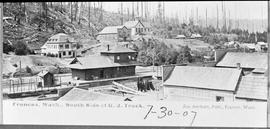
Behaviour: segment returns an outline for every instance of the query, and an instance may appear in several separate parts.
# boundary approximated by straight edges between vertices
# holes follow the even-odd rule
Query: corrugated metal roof
[[[51,37],[50,37],[46,43],[55,43],[70,42],[75,42],[74,38],[73,38],[70,36],[66,34],[62,33],[59,33],[55,35]]]
[[[238,98],[258,99],[263,100],[267,100],[267,77],[259,76],[243,76],[240,82],[239,87],[237,91],[236,96]]]
[[[241,70],[237,69],[229,68],[205,67],[185,66],[176,66],[172,72],[170,76],[164,83],[164,85],[171,86],[177,86],[190,87],[197,88],[210,89],[219,90],[234,91],[237,85],[239,78],[241,74]]]
[[[131,61],[128,63],[115,63],[112,57],[106,56],[93,55],[91,56],[77,58],[76,57],[68,67],[70,68],[77,69],[87,69],[104,68],[112,67],[129,66],[136,65],[136,63],[135,61]]]
[[[74,88],[72,89],[62,97],[56,101],[95,101],[93,100],[97,101],[101,101],[100,100],[104,101],[115,100],[122,101],[126,98],[120,96],[116,96],[110,95],[94,92],[93,92],[86,90],[78,88]]]
[[[117,34],[117,30],[118,28],[122,28],[124,26],[108,26],[106,27],[105,27],[102,31],[98,33],[99,35],[106,34]]]
[[[240,63],[242,68],[262,68],[267,69],[267,53],[251,53],[233,52],[227,52],[223,58],[220,62],[218,62],[216,66],[225,67],[237,67],[236,63]]]
[[[137,52],[133,50],[126,47],[124,47],[120,45],[115,45],[112,47],[111,48],[111,44],[109,47],[109,51],[107,51],[107,48],[105,51],[101,51],[101,53],[135,53]]]

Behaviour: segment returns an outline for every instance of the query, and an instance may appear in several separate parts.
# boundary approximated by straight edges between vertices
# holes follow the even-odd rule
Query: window
[[[216,102],[224,102],[224,97],[220,96],[216,96]]]
[[[131,56],[129,54],[128,59],[131,59]]]
[[[65,47],[67,49],[69,49],[69,44],[66,44]]]
[[[63,53],[64,57],[66,54],[65,50]]]
[[[71,55],[71,51],[70,52],[69,50],[68,55]]]
[[[64,48],[63,47],[63,45],[59,45],[60,49]]]
[[[73,48],[76,48],[77,45],[75,44],[73,44]]]
[[[120,60],[120,56],[117,56],[117,60]]]

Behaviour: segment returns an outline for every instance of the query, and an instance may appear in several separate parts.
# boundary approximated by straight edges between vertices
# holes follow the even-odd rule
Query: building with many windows
[[[77,44],[73,38],[63,33],[59,33],[49,38],[45,44],[41,47],[41,53],[42,55],[53,56],[61,58],[70,57],[74,57],[76,56],[76,52]]]

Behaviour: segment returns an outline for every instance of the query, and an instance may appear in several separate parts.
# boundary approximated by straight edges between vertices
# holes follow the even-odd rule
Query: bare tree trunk
[[[123,3],[121,1],[121,25],[123,25]]]
[[[91,2],[89,2],[88,5],[88,25],[90,30],[91,25],[90,24],[91,12],[90,14],[91,6]]]
[[[101,6],[103,6],[101,1],[100,3],[100,15],[99,22],[102,22],[103,20],[103,7]]]
[[[60,2],[61,12],[62,14],[63,12],[63,7],[62,2]]]
[[[73,13],[72,8],[72,2],[70,2],[70,14],[71,24],[73,21],[73,14],[72,11]]]
[[[81,2],[79,6],[78,4],[78,23],[79,25],[81,21],[81,17],[80,19],[81,15],[80,17],[81,13],[81,9],[83,4]]]
[[[24,10],[23,8],[25,17],[25,22],[28,23],[28,18],[26,8],[26,3],[24,1]]]
[[[93,13],[95,16],[96,18],[96,6],[94,1],[94,12]]]
[[[132,20],[135,20],[134,11],[134,2],[132,2]]]

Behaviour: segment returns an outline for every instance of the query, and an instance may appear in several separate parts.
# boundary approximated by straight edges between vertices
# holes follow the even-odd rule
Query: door
[[[101,69],[100,72],[100,78],[104,78],[104,69]]]

